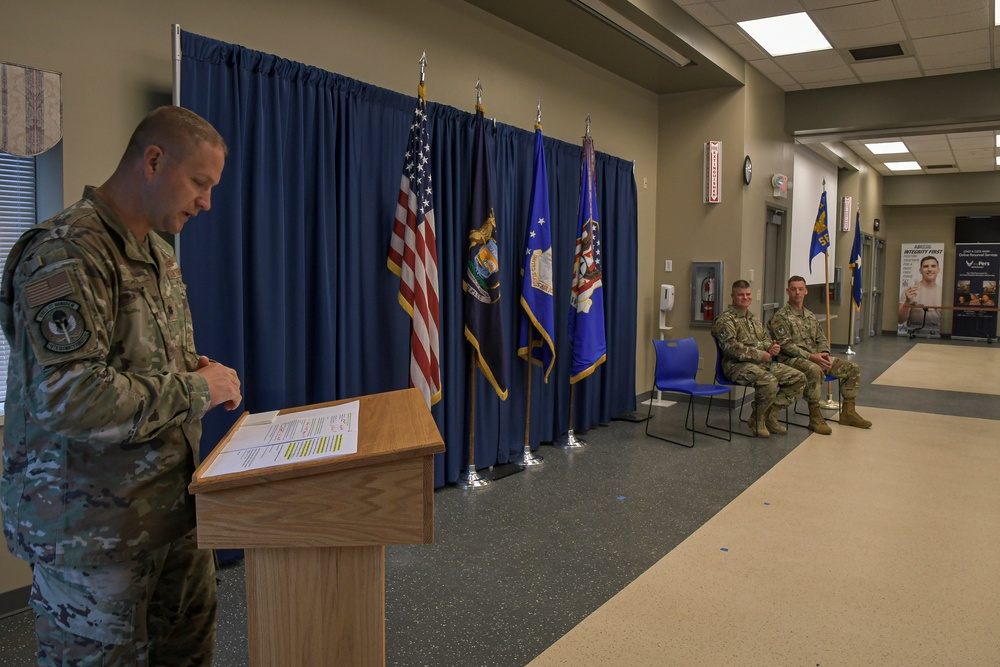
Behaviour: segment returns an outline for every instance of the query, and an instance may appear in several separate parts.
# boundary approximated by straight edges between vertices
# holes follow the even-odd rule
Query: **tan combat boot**
[[[811,402],[809,405],[809,422],[807,426],[809,430],[819,434],[828,435],[832,433],[832,429],[826,422],[822,414],[820,406],[818,402]]]
[[[784,434],[787,432],[787,428],[779,422],[778,415],[781,407],[773,403],[766,413],[766,427],[771,434]]]
[[[855,410],[855,399],[848,399],[844,398],[839,423],[842,425],[868,429],[872,426],[871,422],[862,418]]]
[[[750,415],[747,421],[748,426],[755,437],[764,438],[769,438],[770,434],[766,426],[766,415],[762,414],[759,414],[756,404],[753,404]]]

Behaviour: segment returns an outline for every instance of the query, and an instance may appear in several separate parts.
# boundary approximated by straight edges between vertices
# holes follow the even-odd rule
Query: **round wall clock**
[[[746,156],[744,161],[743,168],[743,180],[745,185],[749,185],[751,181],[752,177],[752,162],[750,157]]]

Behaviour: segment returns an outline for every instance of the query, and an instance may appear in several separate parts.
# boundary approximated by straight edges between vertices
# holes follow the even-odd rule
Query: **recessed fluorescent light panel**
[[[866,148],[873,154],[877,155],[909,153],[909,151],[903,142],[899,141],[895,142],[891,142],[869,143],[865,144]]]
[[[771,56],[779,56],[824,50],[833,48],[805,12],[799,13],[738,22],[739,26]]]
[[[995,25],[1000,25],[1000,0],[995,0],[995,13],[994,11],[995,18],[995,22],[994,20]]]
[[[996,159],[996,165],[999,166],[1000,166],[1000,156],[997,156]]]
[[[1000,135],[997,135],[996,138],[996,147],[1000,148]],[[999,2],[1000,2],[1000,0],[996,0]]]
[[[885,166],[892,171],[907,171],[920,170],[921,168],[919,164],[915,161],[903,161],[901,162],[886,162]]]

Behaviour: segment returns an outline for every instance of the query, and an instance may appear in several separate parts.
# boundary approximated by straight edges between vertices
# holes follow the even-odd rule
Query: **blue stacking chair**
[[[743,393],[741,399],[740,409],[738,421],[742,422],[742,417],[746,394],[750,387],[747,385],[741,385],[731,381],[726,378],[723,371],[722,366],[723,353],[717,339],[713,336],[713,340],[716,349],[715,382],[718,385],[733,388],[743,387]],[[709,407],[709,417],[710,415],[712,401],[710,398]],[[728,410],[732,411],[732,405]]]
[[[676,340],[653,340],[656,357],[654,384],[654,391],[681,393],[690,396],[685,421],[685,429],[691,432],[691,443],[689,444],[650,433],[649,428],[653,402],[650,401],[649,413],[646,422],[646,435],[689,448],[694,446],[696,433],[730,441],[732,433],[731,410],[727,437],[696,429],[694,418],[694,397],[713,397],[720,394],[730,393],[732,389],[714,384],[697,383],[696,378],[699,360],[699,350],[694,337]],[[706,415],[706,426],[709,421]]]

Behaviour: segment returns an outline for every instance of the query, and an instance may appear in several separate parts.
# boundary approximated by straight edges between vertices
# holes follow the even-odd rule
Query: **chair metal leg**
[[[731,442],[732,434],[732,412],[733,410],[731,406],[727,409],[727,418],[728,424],[726,430],[720,427],[714,426],[709,423],[711,413],[711,409],[714,396],[710,396],[709,405],[706,414],[705,424],[707,428],[725,432],[727,433],[727,437],[723,438],[712,433],[698,431],[704,434]],[[732,396],[732,392],[730,392],[729,399],[731,402]]]
[[[646,425],[646,435],[673,444],[689,448],[695,447],[695,442],[696,434],[700,434],[726,441],[731,443],[732,431],[731,408],[729,411],[729,417],[728,438],[706,431],[699,430],[695,428],[694,409],[694,396],[689,394],[689,401],[686,412],[685,421],[685,429],[691,433],[691,442],[690,444],[654,434],[649,432],[649,422],[652,420],[647,420]],[[724,430],[719,427],[711,427],[718,430]]]

